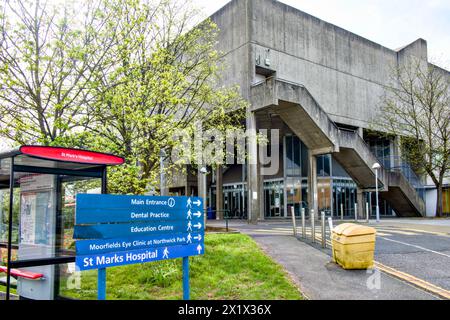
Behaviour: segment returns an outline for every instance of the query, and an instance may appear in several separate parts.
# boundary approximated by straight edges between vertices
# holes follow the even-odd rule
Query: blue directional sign
[[[145,236],[121,238],[107,239],[83,240],[76,241],[76,255],[89,255],[113,252],[122,251],[126,251],[142,249],[149,247],[174,246],[193,244],[203,244],[204,233],[178,233],[174,234],[167,234],[155,236]]]
[[[204,223],[203,202],[201,198],[193,197],[167,197],[89,194],[77,194],[74,233],[73,237],[76,241],[76,266],[81,270],[98,269],[98,299],[106,299],[106,268],[116,266],[178,258],[183,258],[183,299],[189,299],[189,256],[204,254]]]
[[[193,232],[200,232],[204,230],[203,221],[194,222],[188,221],[172,221],[164,222],[142,223],[127,223],[105,224],[74,226],[74,239],[107,239],[119,237],[127,237],[135,235],[155,235],[172,233]]]
[[[202,199],[197,197],[140,196],[118,195],[88,194],[78,194],[76,200],[76,225],[118,222],[135,222],[144,221],[148,222],[157,221],[180,220],[200,220],[203,216],[203,210]]]
[[[196,197],[142,196],[92,194],[76,194],[76,203],[75,225],[73,238],[78,240],[76,244],[76,265],[82,270],[159,260],[203,254],[204,250],[204,223],[203,202],[201,198]],[[135,255],[140,258],[134,259]],[[89,261],[88,266],[85,261]]]
[[[163,247],[142,249],[138,250],[116,252],[93,255],[82,255],[76,257],[76,264],[80,270],[85,270],[103,268],[129,264],[143,263],[147,262],[184,257],[198,255],[205,253],[203,244],[191,244],[189,245]]]

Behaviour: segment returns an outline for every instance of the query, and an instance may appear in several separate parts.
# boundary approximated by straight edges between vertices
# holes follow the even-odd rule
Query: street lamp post
[[[378,192],[378,171],[381,167],[382,166],[378,163],[375,163],[372,167],[375,171],[375,183],[376,201],[376,222],[379,223],[380,219],[379,213],[379,209]]]
[[[202,191],[203,203],[204,219],[204,223],[206,229],[207,215],[207,204],[206,200],[207,196],[207,174],[208,172],[206,167],[202,167],[200,170],[200,171],[203,176],[203,183],[202,181],[203,186]]]

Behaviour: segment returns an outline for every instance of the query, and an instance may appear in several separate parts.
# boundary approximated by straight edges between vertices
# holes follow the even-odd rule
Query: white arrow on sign
[[[201,201],[199,200],[192,202],[198,206],[202,205],[201,204]]]
[[[198,245],[196,249],[197,249],[199,255],[201,253],[202,247],[201,245]]]
[[[203,226],[202,225],[201,223],[198,223],[194,225],[193,226],[199,229]]]
[[[199,218],[200,217],[202,213],[199,211],[193,214],[193,215]]]
[[[202,237],[203,236],[200,235],[192,237],[196,240],[201,241]]]

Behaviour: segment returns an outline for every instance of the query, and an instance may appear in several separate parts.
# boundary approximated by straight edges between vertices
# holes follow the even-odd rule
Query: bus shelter
[[[6,299],[10,300],[11,288],[15,289],[20,299],[36,299],[43,300],[64,299],[69,277],[74,273],[75,250],[73,234],[75,211],[75,196],[79,193],[107,193],[107,167],[122,164],[125,159],[114,155],[78,149],[41,146],[22,146],[11,151],[0,153],[0,285],[6,286]]]

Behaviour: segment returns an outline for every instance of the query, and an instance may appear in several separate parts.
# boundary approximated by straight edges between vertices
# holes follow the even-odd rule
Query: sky
[[[429,60],[450,71],[450,0],[279,0],[282,2],[371,40],[391,49],[396,49],[404,46],[420,38],[427,39]],[[205,16],[209,16],[230,1],[228,0],[192,0],[194,4],[203,10]],[[0,140],[0,150],[6,148],[4,142]]]
[[[396,49],[404,46],[420,38],[427,40],[429,59],[437,64],[450,70],[450,0],[280,0],[280,1],[305,12],[357,34],[391,49]],[[230,0],[192,0],[196,5],[202,8],[206,15],[210,15],[226,4]]]

